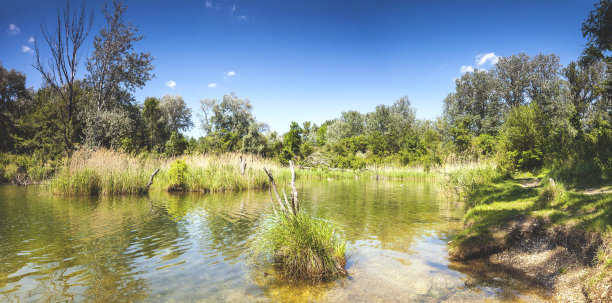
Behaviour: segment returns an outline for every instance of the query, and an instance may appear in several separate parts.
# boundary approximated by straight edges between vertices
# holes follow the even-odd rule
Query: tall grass
[[[275,161],[252,155],[247,156],[247,167],[242,175],[240,168],[239,159],[245,155],[230,153],[215,155],[188,155],[177,158],[146,156],[137,156],[110,150],[101,149],[97,150],[78,150],[71,157],[66,159],[47,184],[53,193],[64,195],[126,195],[143,193],[149,190],[161,191],[174,190],[182,190],[192,192],[216,192],[261,189],[268,187],[268,181],[262,167],[266,167],[274,173],[278,182],[288,182],[291,178],[290,170]],[[302,180],[311,179],[317,180],[366,178],[371,179],[392,179],[413,181],[436,180],[438,173],[428,172],[420,167],[403,167],[381,166],[360,170],[306,169],[296,171],[297,178]],[[172,162],[179,158],[186,164],[186,168],[181,174],[181,185],[177,185],[170,170]],[[160,169],[149,189],[147,187],[151,174],[158,168]]]
[[[452,189],[459,197],[467,197],[472,196],[479,187],[489,184],[507,177],[506,175],[498,170],[493,163],[483,162],[473,162],[453,165],[449,165],[442,167],[437,170],[438,175],[447,188]]]
[[[302,211],[295,215],[282,213],[272,216],[264,223],[251,246],[251,260],[260,266],[273,268],[284,277],[294,278],[321,280],[331,279],[346,274],[344,268],[346,261],[346,241],[337,228],[330,222],[311,217]]]
[[[141,159],[122,153],[103,149],[94,151],[88,150],[81,150],[74,153],[71,158],[66,159],[64,164],[56,173],[48,184],[52,192],[63,195],[115,195],[138,194],[145,191],[151,174],[155,169],[157,160],[153,159]]]

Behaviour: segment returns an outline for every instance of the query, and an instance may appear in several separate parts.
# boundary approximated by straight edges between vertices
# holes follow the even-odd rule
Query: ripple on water
[[[519,278],[494,270],[479,271],[483,264],[457,264],[448,262],[446,242],[461,221],[461,207],[440,197],[435,186],[425,183],[352,181],[298,183],[304,211],[321,218],[335,222],[346,232],[351,258],[346,262],[350,277],[319,284],[280,280],[274,274],[266,275],[248,266],[245,255],[247,244],[271,209],[268,193],[264,191],[199,195],[177,195],[153,194],[149,197],[99,198],[49,197],[36,188],[0,187],[0,301],[177,301],[292,301],[350,302],[355,301],[513,301],[536,301],[546,297]]]

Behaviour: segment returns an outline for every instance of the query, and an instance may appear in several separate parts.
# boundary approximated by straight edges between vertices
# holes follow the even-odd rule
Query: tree
[[[602,0],[595,6],[595,10],[590,12],[589,16],[586,21],[582,24],[582,29],[583,35],[588,41],[581,60],[587,64],[602,59],[606,66],[605,72],[606,78],[602,85],[601,93],[602,97],[599,103],[598,110],[612,123],[612,57],[611,53],[612,49],[612,1],[608,0]]]
[[[569,97],[573,105],[573,111],[570,119],[573,126],[578,132],[579,137],[582,137],[585,125],[589,117],[596,109],[602,98],[600,87],[605,78],[605,64],[602,59],[588,64],[583,62],[571,62],[563,71],[569,85],[570,94]]]
[[[163,115],[166,122],[167,128],[170,133],[176,132],[185,131],[194,126],[191,120],[191,109],[187,108],[186,104],[183,99],[181,95],[164,95],[159,105],[160,109]]]
[[[26,153],[34,156],[34,158],[45,161],[51,159],[57,159],[63,154],[64,150],[62,122],[62,118],[59,110],[63,101],[57,94],[55,90],[49,87],[42,87],[34,93],[27,110],[15,123],[16,127],[19,129],[19,133],[13,136],[16,152],[25,154]]]
[[[0,151],[9,151],[13,149],[13,142],[12,137],[16,132],[15,124],[16,120],[20,118],[21,114],[19,112],[19,103],[29,98],[30,93],[26,88],[26,79],[23,73],[13,70],[7,70],[0,63]]]
[[[145,144],[149,150],[153,150],[157,149],[158,151],[163,149],[163,144],[169,139],[170,135],[166,127],[166,121],[163,113],[160,107],[160,103],[158,99],[154,97],[147,97],[144,102],[142,112],[144,123],[146,128],[145,132],[146,142]]]
[[[500,58],[491,71],[493,75],[498,82],[498,91],[501,97],[510,108],[513,108],[526,103],[527,99],[526,95],[529,84],[529,76],[530,72],[529,59],[530,59],[528,55],[524,53],[519,53],[521,54]]]
[[[290,129],[284,136],[283,143],[283,149],[281,152],[281,161],[284,164],[288,163],[288,161],[296,157],[300,156],[300,149],[302,141],[302,135],[303,131],[299,125],[299,124],[295,122],[291,122]]]
[[[260,155],[264,155],[266,150],[266,137],[262,134],[263,130],[267,130],[268,126],[262,123],[258,124],[254,123],[249,126],[248,131],[246,135],[242,137],[242,152],[256,154]]]
[[[316,134],[316,138],[315,142],[317,146],[324,146],[326,143],[327,132],[328,124],[326,123],[317,129]]]
[[[74,130],[76,121],[75,114],[82,101],[77,94],[75,86],[80,55],[80,50],[88,35],[93,21],[93,12],[87,16],[84,3],[78,11],[72,10],[68,1],[62,12],[58,11],[56,28],[53,32],[45,25],[41,25],[41,31],[44,39],[49,48],[51,55],[47,65],[42,63],[38,43],[35,41],[36,61],[34,66],[42,75],[44,83],[55,91],[61,98],[62,102],[59,108],[61,120],[65,154],[70,154],[76,137]]]
[[[502,102],[496,89],[496,82],[491,73],[479,70],[478,71],[465,73],[462,77],[456,80],[456,88],[454,93],[448,95],[444,100],[444,115],[451,125],[455,125],[457,121],[467,119],[469,130],[478,136],[483,133],[492,134],[496,134],[499,130],[508,107]]]
[[[187,148],[188,146],[188,142],[182,134],[175,132],[174,131],[167,142],[166,141],[165,148],[165,154],[169,156],[179,156],[183,154]]]
[[[612,50],[612,1],[608,0],[601,0],[599,3],[595,4],[595,10],[591,11],[588,18],[582,25],[582,29],[583,37],[587,38],[588,42],[583,54],[583,59],[604,58],[606,52]],[[607,56],[608,62],[611,56]]]
[[[211,99],[201,100],[202,120],[202,129],[208,134],[216,131],[221,132],[234,132],[241,136],[247,133],[249,127],[255,120],[252,114],[252,105],[248,99],[240,99],[233,92],[229,95],[225,95],[220,103],[217,99]]]
[[[539,119],[541,115],[539,107],[535,102],[531,104],[520,106],[512,110],[504,124],[502,130],[500,146],[500,167],[508,171],[513,171],[517,169],[527,170],[540,168],[544,162],[544,141],[539,124]]]
[[[131,93],[137,88],[141,88],[155,75],[151,73],[154,67],[152,63],[153,59],[149,53],[136,53],[133,48],[133,43],[141,40],[143,36],[137,34],[138,30],[134,25],[126,21],[124,15],[127,6],[122,1],[112,0],[112,10],[106,1],[101,9],[107,23],[94,38],[94,50],[87,63],[88,74],[86,81],[93,88],[97,108],[99,111],[112,108],[119,104],[129,104],[132,99]]]

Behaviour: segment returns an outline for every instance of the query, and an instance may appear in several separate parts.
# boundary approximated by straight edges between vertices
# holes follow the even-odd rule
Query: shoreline
[[[612,302],[612,242],[610,213],[612,208],[612,194],[602,193],[594,195],[581,192],[561,190],[551,196],[550,192],[560,186],[553,181],[548,183],[539,181],[525,186],[515,179],[493,180],[491,184],[481,184],[468,197],[468,209],[464,218],[464,229],[449,242],[449,257],[451,261],[470,262],[479,260],[520,273],[528,279],[546,287],[551,293],[551,300],[563,302]]]

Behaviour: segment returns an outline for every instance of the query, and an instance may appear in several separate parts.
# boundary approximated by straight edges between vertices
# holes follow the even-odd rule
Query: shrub
[[[171,163],[170,168],[168,172],[169,176],[169,180],[170,182],[167,189],[170,190],[183,190],[185,185],[187,171],[188,167],[185,161],[180,159],[176,159]]]
[[[15,178],[17,175],[19,171],[19,167],[15,164],[14,163],[10,163],[4,167],[4,177],[8,182],[12,182]]]

